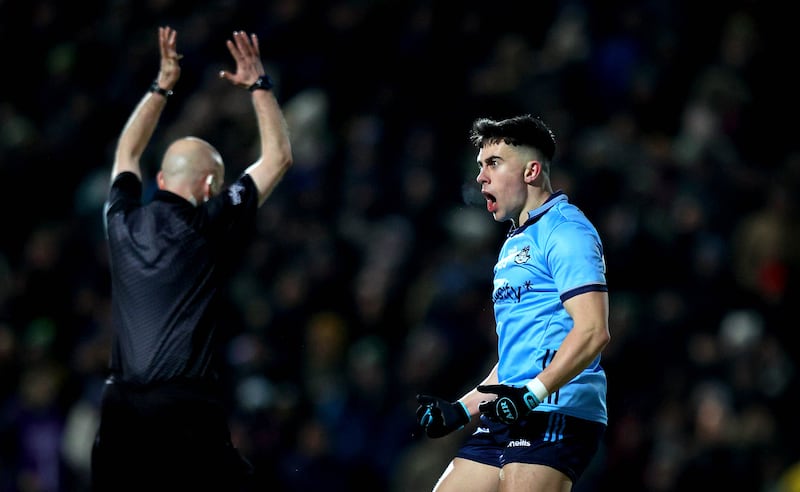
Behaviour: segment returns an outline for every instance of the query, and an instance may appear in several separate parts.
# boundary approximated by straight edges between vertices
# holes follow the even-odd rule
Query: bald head
[[[206,200],[220,191],[224,177],[224,166],[221,155],[214,147],[204,140],[194,137],[186,137],[177,140],[168,147],[164,155],[158,177],[159,187],[177,194],[196,204]]]

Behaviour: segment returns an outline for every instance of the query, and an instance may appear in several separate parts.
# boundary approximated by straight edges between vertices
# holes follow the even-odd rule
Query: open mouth
[[[483,195],[486,201],[486,206],[488,211],[492,213],[496,211],[497,205],[497,201],[494,195],[491,194],[486,192],[482,192]]]

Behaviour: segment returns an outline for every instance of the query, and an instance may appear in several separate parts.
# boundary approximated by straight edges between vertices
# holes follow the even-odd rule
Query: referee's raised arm
[[[153,134],[166,103],[180,76],[181,71],[179,61],[181,57],[177,52],[177,31],[167,26],[158,28],[158,33],[160,52],[160,69],[148,92],[144,95],[128,119],[118,140],[111,175],[112,182],[120,173],[128,171],[135,174],[141,179],[140,159]]]
[[[265,72],[260,56],[260,48],[256,34],[248,34],[242,31],[233,32],[233,39],[226,42],[228,48],[236,63],[236,71],[232,73],[224,70],[220,72],[219,76],[238,86],[246,88],[250,91],[259,129],[261,156],[244,171],[251,176],[259,192],[259,206],[263,203],[286,172],[293,162],[289,133],[283,114],[273,91],[273,81]]]

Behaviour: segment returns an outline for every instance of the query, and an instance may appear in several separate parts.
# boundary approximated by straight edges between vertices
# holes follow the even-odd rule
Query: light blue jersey
[[[574,324],[563,305],[567,299],[589,291],[607,291],[602,243],[594,226],[576,206],[570,204],[566,195],[559,192],[538,208],[529,212],[529,219],[521,226],[510,233],[501,249],[494,271],[493,301],[498,339],[498,377],[501,384],[521,386],[539,374],[549,363]],[[596,422],[607,423],[606,392],[606,376],[598,357],[570,382],[549,396],[535,411],[548,412],[555,411]]]

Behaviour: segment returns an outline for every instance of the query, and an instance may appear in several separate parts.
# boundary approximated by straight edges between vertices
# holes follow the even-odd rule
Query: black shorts
[[[575,484],[586,469],[597,451],[606,428],[604,424],[556,413],[535,412],[528,417],[513,426],[491,421],[482,416],[478,427],[459,450],[456,456],[496,467],[501,467],[509,463],[542,464],[556,469],[566,474]]]
[[[246,484],[252,474],[252,467],[232,444],[226,414],[219,400],[200,388],[189,384],[173,384],[144,388],[110,382],[105,385],[101,406],[100,425],[92,451],[92,492],[140,490],[239,490]]]

